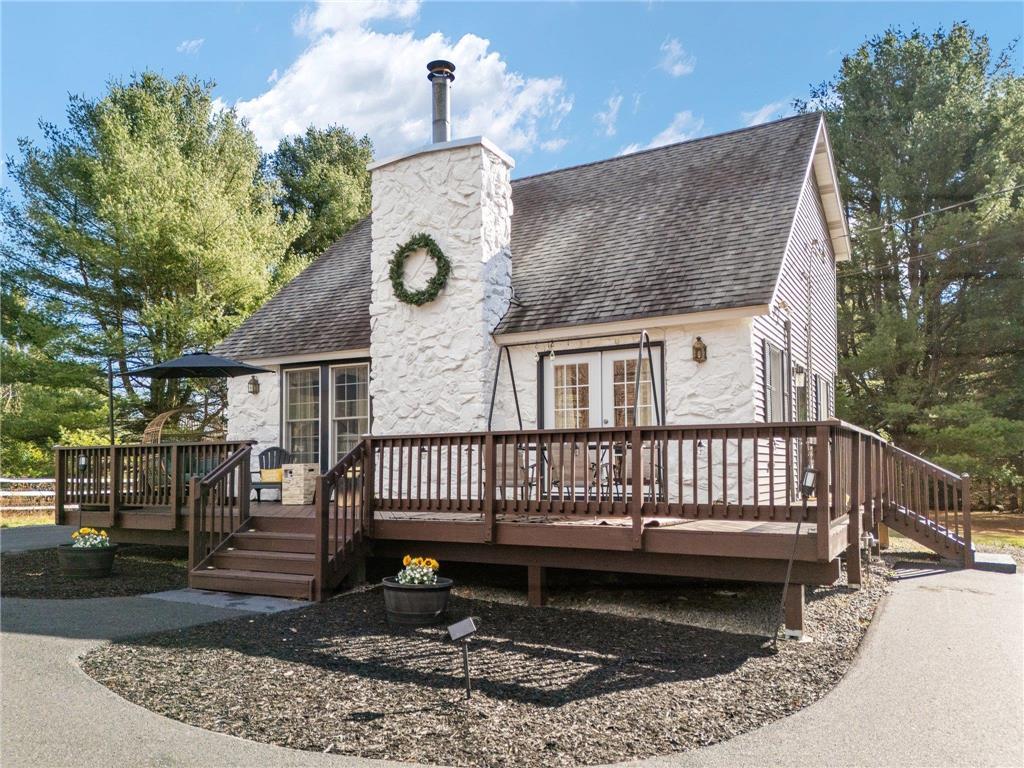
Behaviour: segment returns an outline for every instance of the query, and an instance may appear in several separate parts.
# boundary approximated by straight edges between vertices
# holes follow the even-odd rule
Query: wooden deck
[[[250,500],[251,447],[244,443],[215,446],[134,446],[57,450],[57,521],[109,528],[114,540],[188,543],[192,586],[321,600],[368,555],[398,559],[411,551],[443,560],[527,566],[533,601],[541,600],[544,568],[566,568],[782,583],[791,565],[793,584],[833,584],[839,577],[843,555],[851,584],[860,581],[860,535],[886,523],[940,553],[971,564],[969,482],[854,427],[833,422],[519,432],[367,438],[319,480],[315,505],[291,505]],[[812,469],[813,485],[799,488],[801,476]]]

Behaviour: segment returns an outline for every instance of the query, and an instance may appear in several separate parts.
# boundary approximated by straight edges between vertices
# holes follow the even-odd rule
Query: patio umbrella
[[[211,378],[232,377],[271,372],[267,369],[206,353],[190,353],[168,361],[130,371],[129,375],[158,379],[199,378]]]
[[[145,377],[154,379],[205,378],[233,377],[271,372],[267,369],[203,352],[186,354],[174,359],[157,364],[129,371],[128,375]],[[108,400],[111,445],[115,443],[113,395],[113,375],[111,363],[108,359]]]

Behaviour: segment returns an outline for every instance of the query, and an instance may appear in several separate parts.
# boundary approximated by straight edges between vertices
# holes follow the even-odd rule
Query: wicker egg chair
[[[200,409],[193,408],[180,408],[159,413],[147,426],[143,433],[141,443],[150,445],[179,442],[194,442],[201,441],[208,442],[225,440],[226,434],[223,419],[217,414],[208,414],[204,420]]]

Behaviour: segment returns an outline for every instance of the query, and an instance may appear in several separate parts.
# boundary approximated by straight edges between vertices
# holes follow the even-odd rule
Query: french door
[[[634,406],[637,400],[637,352],[635,348],[617,350],[550,355],[544,357],[544,393],[545,427],[557,429],[569,429],[593,427],[628,427],[634,424]],[[639,370],[640,380],[637,420],[641,426],[657,424],[655,400],[659,409],[663,402],[660,347],[652,347],[653,372],[645,349]]]

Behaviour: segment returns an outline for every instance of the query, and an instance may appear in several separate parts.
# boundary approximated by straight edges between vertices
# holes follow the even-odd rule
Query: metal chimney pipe
[[[427,64],[428,72],[428,79],[432,85],[432,143],[441,143],[449,141],[451,136],[450,85],[454,78],[455,65],[448,61],[442,60],[435,60]]]

